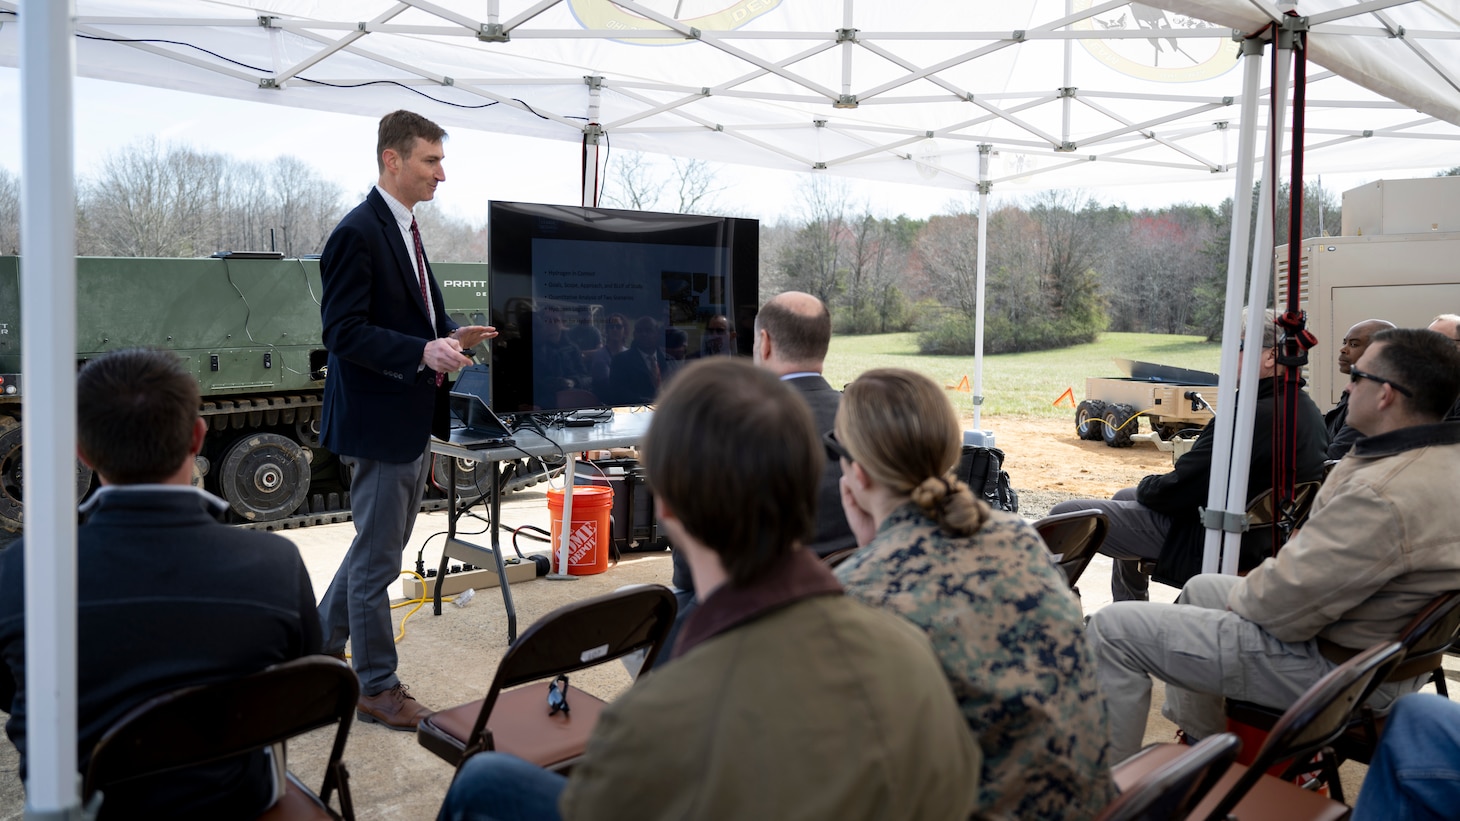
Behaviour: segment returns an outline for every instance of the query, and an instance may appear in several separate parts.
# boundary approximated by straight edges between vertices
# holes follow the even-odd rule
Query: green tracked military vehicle
[[[77,262],[77,364],[112,349],[146,345],[173,350],[197,378],[209,432],[195,472],[195,481],[227,501],[234,521],[275,529],[348,519],[348,478],[337,458],[319,446],[319,426],[327,357],[321,338],[319,260],[285,259],[273,254],[234,254],[198,259],[78,257]],[[0,493],[0,528],[15,531],[22,529],[21,437],[26,414],[41,410],[25,407],[25,374],[21,373],[20,258],[0,255]],[[449,314],[461,324],[485,324],[488,311],[486,264],[434,263]],[[466,495],[485,493],[488,473],[464,462],[459,466],[457,484]],[[447,465],[434,465],[427,506],[442,506]],[[531,484],[543,474],[540,463],[533,472],[521,464],[511,489]],[[76,490],[79,500],[93,483],[91,472],[78,462]]]

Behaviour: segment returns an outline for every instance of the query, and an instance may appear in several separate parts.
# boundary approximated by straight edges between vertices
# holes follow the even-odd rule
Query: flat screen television
[[[650,404],[679,369],[704,356],[749,355],[758,303],[759,225],[752,219],[495,201],[489,203],[489,286],[492,322],[500,334],[492,343],[492,407],[500,414],[515,414]]]

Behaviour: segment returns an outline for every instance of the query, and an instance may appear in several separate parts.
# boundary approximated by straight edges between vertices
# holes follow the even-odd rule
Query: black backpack
[[[1000,449],[965,445],[956,472],[956,478],[968,484],[976,497],[980,498],[996,509],[1012,512],[1018,512],[1018,494],[1011,486],[1009,476],[1002,468],[1004,453]]]

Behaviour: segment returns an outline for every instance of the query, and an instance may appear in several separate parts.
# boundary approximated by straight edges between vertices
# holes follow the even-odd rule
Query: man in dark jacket
[[[208,428],[200,417],[197,379],[168,351],[133,349],[113,352],[90,361],[77,377],[78,447],[81,458],[95,470],[103,486],[81,507],[86,519],[77,529],[77,746],[79,770],[84,771],[100,736],[131,710],[151,698],[179,688],[244,676],[320,650],[321,630],[309,577],[296,546],[276,534],[228,527],[219,521],[227,503],[191,485],[194,461]],[[278,787],[268,755],[262,752],[121,783],[106,789],[101,819],[152,818],[256,819],[276,799]],[[24,546],[18,543],[0,553],[0,710],[11,714],[5,730],[20,753],[20,776],[26,778],[28,738],[56,730],[32,726],[27,717]]]
[[[1149,580],[1139,569],[1140,560],[1156,560],[1158,580],[1178,587],[1200,570],[1205,530],[1200,521],[1198,509],[1207,505],[1215,430],[1215,419],[1202,430],[1191,450],[1179,459],[1170,473],[1145,476],[1136,488],[1119,490],[1111,500],[1073,500],[1054,505],[1051,514],[1088,509],[1100,509],[1110,519],[1110,529],[1100,552],[1116,560],[1111,580],[1112,598],[1116,601],[1149,600]],[[1271,487],[1273,454],[1274,382],[1277,374],[1275,325],[1267,324],[1264,331],[1247,490],[1249,500]],[[1298,482],[1320,480],[1326,455],[1327,437],[1323,416],[1306,392],[1299,392],[1297,421],[1296,476]],[[1244,570],[1258,564],[1268,553],[1263,550],[1263,534],[1253,534],[1260,537],[1243,541],[1240,564]]]
[[[1341,373],[1348,376],[1353,363],[1357,361],[1368,347],[1375,332],[1396,327],[1386,320],[1371,319],[1356,324],[1349,329],[1344,338],[1338,356],[1338,365]],[[1327,455],[1328,459],[1341,459],[1361,436],[1353,427],[1347,425],[1348,394],[1345,390],[1338,404],[1324,416],[1329,440]]]

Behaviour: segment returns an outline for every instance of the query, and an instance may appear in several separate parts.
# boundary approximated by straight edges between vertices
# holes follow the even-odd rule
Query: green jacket
[[[815,558],[798,553],[798,561],[813,561],[834,592],[763,594],[750,614],[687,649],[672,662],[648,674],[604,711],[583,759],[575,766],[559,805],[565,820],[596,819],[746,819],[750,821],[967,819],[978,793],[980,756],[927,639],[912,624],[846,597]],[[680,641],[694,637],[696,620],[714,621],[718,589],[692,619]]]

